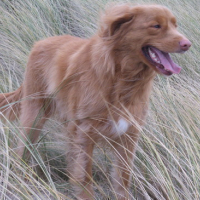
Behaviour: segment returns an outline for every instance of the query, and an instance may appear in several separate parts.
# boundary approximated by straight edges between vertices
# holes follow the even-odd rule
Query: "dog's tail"
[[[8,93],[4,93],[0,94],[0,118],[6,118],[11,121],[12,121],[19,117],[20,113],[20,107],[22,95],[22,86],[16,90],[16,91]]]

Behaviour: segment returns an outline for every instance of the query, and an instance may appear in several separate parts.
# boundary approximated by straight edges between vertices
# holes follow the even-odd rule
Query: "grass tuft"
[[[133,175],[133,184],[131,190],[134,199],[145,200],[155,199],[162,200],[200,200],[200,194],[200,95],[199,82],[200,78],[199,43],[200,17],[199,12],[200,2],[195,0],[178,0],[174,1],[168,0],[134,0],[133,4],[146,3],[158,3],[166,6],[173,11],[178,20],[179,29],[193,42],[192,49],[183,55],[175,55],[173,59],[183,67],[181,74],[169,78],[158,76],[154,83],[154,89],[152,93],[150,107],[146,125],[142,131],[136,154],[134,168],[130,169]],[[109,0],[43,0],[1,0],[0,5],[0,93],[12,91],[20,86],[22,82],[28,55],[34,42],[53,35],[70,34],[82,37],[88,37],[96,32],[98,14]],[[29,164],[21,162],[14,153],[20,127],[19,123],[0,122],[0,199],[16,200],[20,199],[73,199],[73,191],[69,184],[66,172],[65,151],[68,144],[64,134],[59,133],[63,125],[51,119],[44,128],[38,144],[34,146],[32,152],[33,158]],[[94,177],[94,186],[97,199],[115,198],[110,181],[110,167],[113,161],[108,149],[98,147],[95,151],[95,155],[93,171]]]

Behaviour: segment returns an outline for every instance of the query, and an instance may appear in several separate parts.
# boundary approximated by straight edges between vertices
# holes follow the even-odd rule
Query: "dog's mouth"
[[[145,46],[147,47],[143,47],[142,50],[144,55],[150,64],[154,66],[159,73],[169,76],[173,74],[177,74],[181,71],[181,67],[174,63],[169,54],[169,53],[164,52],[154,47],[150,46]]]

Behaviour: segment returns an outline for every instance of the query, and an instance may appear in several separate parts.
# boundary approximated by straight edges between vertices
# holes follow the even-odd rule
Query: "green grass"
[[[169,78],[158,76],[154,83],[154,89],[151,96],[150,108],[146,125],[142,131],[136,154],[134,167],[131,171],[133,175],[133,183],[131,191],[135,199],[142,200],[156,199],[161,200],[200,200],[200,91],[199,87],[200,73],[200,53],[199,49],[200,27],[199,2],[195,0],[160,0],[152,1],[133,0],[134,4],[141,3],[157,3],[168,6],[178,19],[179,30],[185,34],[193,43],[192,49],[183,55],[173,55],[174,58],[183,68],[180,74]],[[109,1],[103,0],[74,0],[1,0],[0,5],[0,92],[12,91],[21,85],[29,52],[34,42],[52,35],[69,34],[85,37],[89,37],[96,32],[98,14]],[[18,122],[14,123],[7,122],[0,124],[0,199],[25,199],[29,200],[36,199],[72,199],[73,192],[65,174],[66,163],[65,158],[65,151],[68,145],[64,135],[60,131],[63,125],[51,119],[46,125],[40,140],[32,152],[33,158],[28,165],[18,160],[14,154],[13,149],[15,149],[20,126]],[[112,162],[112,157],[107,149],[97,148],[95,152],[94,167],[93,172],[95,181],[94,186],[96,194],[96,199],[105,199],[109,197],[114,200],[112,186],[109,181],[109,173]]]

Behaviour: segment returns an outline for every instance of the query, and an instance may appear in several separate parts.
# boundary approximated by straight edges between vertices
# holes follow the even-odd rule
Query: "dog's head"
[[[177,31],[177,27],[176,20],[172,13],[165,7],[157,5],[137,6],[119,5],[107,10],[102,18],[101,29],[100,27],[99,36],[103,38],[104,41],[107,41],[113,44],[113,50],[118,51],[126,52],[129,56],[137,58],[140,62],[142,62],[151,67],[157,72],[161,74],[168,75],[175,73],[179,73],[181,69],[178,65],[174,63],[170,57],[169,53],[181,53],[186,51],[191,47],[191,42],[185,37]]]

